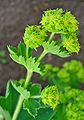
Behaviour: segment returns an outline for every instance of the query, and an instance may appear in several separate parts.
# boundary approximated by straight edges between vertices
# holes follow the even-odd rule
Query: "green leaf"
[[[10,56],[15,62],[24,66],[25,68],[26,66],[26,62],[24,58],[25,57],[19,56],[18,56],[15,54],[11,54]]]
[[[22,65],[28,70],[33,71],[31,72],[36,72],[41,74],[40,68],[39,67],[40,63],[35,60],[36,59],[31,57],[26,60],[26,54],[25,56],[26,52],[26,49],[24,44],[22,43],[21,42],[18,46],[18,48],[13,47],[9,46],[8,47],[9,53],[10,51],[10,56],[12,59],[13,60],[17,63]]]
[[[28,99],[30,96],[30,92],[25,89],[20,85],[18,86],[11,81],[12,85],[18,93],[24,97],[24,99]]]
[[[27,111],[23,110],[22,109],[17,120],[51,120],[51,119],[54,114],[56,112],[49,108],[41,108],[38,112],[38,114],[35,118],[33,117],[29,114],[28,113]],[[45,114],[45,115],[44,116],[44,114]]]
[[[14,54],[17,53],[17,48],[16,47],[8,46],[8,50],[10,54]]]
[[[36,72],[41,74],[40,68],[39,67],[40,63],[35,60],[35,56],[34,58],[30,57],[31,58],[28,58],[26,66],[28,67],[26,68],[33,72]]]
[[[67,57],[71,55],[67,52],[68,51],[62,50],[62,49],[60,45],[59,45],[54,41],[53,40],[50,44],[49,42],[48,40],[48,42],[44,42],[43,45],[44,48],[47,53],[55,54],[56,55],[62,57]]]
[[[26,48],[25,44],[20,42],[18,45],[18,55],[20,56],[24,56],[25,59],[26,57]]]
[[[0,106],[5,110],[9,112],[12,117],[14,111],[16,107],[16,106],[19,96],[18,92],[16,92],[16,91],[13,87],[10,81],[9,81],[7,85],[6,92],[5,96],[0,96]]]
[[[4,110],[3,109],[0,105],[0,120],[5,120],[3,119],[7,120],[11,120],[11,117],[8,111]]]
[[[13,116],[14,111],[16,107],[19,96],[19,93],[15,90],[10,81],[9,81],[7,85],[7,88],[5,97],[3,96],[4,97],[0,97],[0,105],[4,110],[8,111],[11,116]],[[49,119],[53,116],[54,112],[52,109],[48,108],[42,108],[38,110],[38,114],[35,118],[30,115],[27,111],[28,110],[24,110],[23,107],[22,108],[17,119],[18,120],[51,120]],[[45,117],[44,115],[45,112]],[[9,120],[8,118],[7,120]]]
[[[8,46],[8,48],[10,55],[11,59],[15,61],[15,62],[24,66],[25,67],[26,67],[26,63],[25,58],[26,54],[25,56],[26,52],[25,53],[26,49],[26,48],[24,44],[23,43],[19,43],[18,48],[14,47]]]
[[[30,115],[34,117],[37,116],[38,110],[43,107],[42,106],[40,103],[40,99],[39,98],[41,97],[39,97],[41,94],[41,85],[37,84],[33,84],[29,86],[28,89],[30,92],[30,98],[24,101],[23,106],[24,110],[27,110]]]
[[[33,84],[30,89],[30,95],[32,96],[36,96],[40,95],[41,91],[41,85],[37,84]]]
[[[38,110],[39,110],[41,106],[39,102],[36,100],[32,99],[28,99],[24,101],[23,105],[23,109],[28,111],[29,114],[34,117],[37,116]]]

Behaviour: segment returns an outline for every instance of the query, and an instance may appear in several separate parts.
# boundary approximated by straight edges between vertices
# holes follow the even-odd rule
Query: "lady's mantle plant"
[[[50,86],[45,87],[41,93],[41,86],[38,84],[32,84],[30,81],[34,71],[35,72],[41,74],[42,74],[42,71],[40,66],[42,58],[49,53],[56,55],[60,57],[67,57],[76,52],[77,54],[80,49],[80,47],[77,36],[78,28],[78,22],[75,18],[71,13],[72,12],[65,11],[61,9],[56,9],[54,10],[49,10],[45,11],[42,17],[42,19],[39,26],[35,25],[31,26],[28,25],[25,30],[24,36],[23,38],[23,42],[20,42],[17,47],[8,46],[9,54],[10,52],[10,57],[17,63],[22,65],[26,68],[27,72],[27,76],[26,76],[25,80],[17,81],[11,82],[13,81],[8,82],[6,93],[5,97],[0,97],[0,115],[1,119],[10,120],[51,120],[54,114],[56,109],[60,103],[61,99],[59,89],[56,85]],[[40,46],[43,47],[43,51],[40,55],[33,57],[32,53],[35,49],[36,52]],[[59,41],[54,41],[54,35],[60,34],[61,37]],[[50,37],[48,33],[52,34],[50,35]],[[45,117],[44,115],[45,112]]]

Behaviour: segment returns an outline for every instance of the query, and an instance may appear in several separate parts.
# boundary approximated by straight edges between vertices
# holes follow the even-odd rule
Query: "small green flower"
[[[63,43],[63,47],[65,47],[69,52],[74,53],[72,52],[77,52],[78,53],[80,49],[80,45],[78,41],[77,35],[74,33],[70,34],[62,35],[62,36],[64,39],[62,43]]]
[[[31,48],[37,49],[36,48],[38,47],[42,44],[46,37],[46,33],[44,29],[41,28],[41,26],[27,26],[25,30],[24,37],[23,38],[24,42],[26,45],[27,46]]]
[[[63,18],[64,30],[66,32],[76,32],[78,29],[78,25],[79,23],[76,19],[71,13],[72,12],[65,12],[65,14],[63,14]]]
[[[69,62],[65,62],[63,66],[63,68],[69,72],[72,72],[70,71],[77,73],[82,69],[83,69],[83,66],[81,62],[76,60],[72,60]]]
[[[62,82],[66,83],[70,81],[70,75],[65,69],[61,69],[57,74],[57,75],[61,82]]]
[[[69,117],[69,120],[84,120],[84,101],[83,97],[84,99],[83,95],[84,97],[84,92],[80,90],[74,89],[69,90],[71,91],[66,91],[66,96],[69,98],[67,99],[71,101],[66,105],[66,110],[65,108],[66,111],[66,115],[68,119]]]
[[[44,12],[41,23],[46,30],[50,32],[61,33],[76,32],[78,29],[78,24],[79,24],[77,20],[75,18],[71,13],[67,11],[63,11],[62,9],[58,9],[58,8],[54,10],[48,10]]]
[[[62,14],[63,10],[61,9],[57,9],[55,10],[48,10],[44,12],[41,23],[42,23],[43,26],[47,31],[52,32],[58,32],[62,30],[63,29],[62,20]]]
[[[49,105],[51,108],[55,109],[59,103],[59,92],[57,86],[52,86],[44,88],[41,94],[42,101],[45,105]]]

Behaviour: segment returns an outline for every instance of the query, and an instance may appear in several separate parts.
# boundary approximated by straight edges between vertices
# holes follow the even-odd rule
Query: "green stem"
[[[27,75],[26,80],[24,86],[25,90],[26,89],[30,80],[32,76],[32,73],[34,73],[30,71],[26,73],[28,74]]]
[[[52,39],[55,34],[56,33],[52,32],[49,39],[49,41],[50,43]]]
[[[35,96],[31,96],[30,98],[34,99],[38,99],[42,97],[39,95]]]
[[[20,95],[17,105],[17,106],[14,113],[12,120],[16,120],[19,113],[21,109],[22,105],[24,99],[23,96]]]
[[[17,106],[13,115],[13,116],[12,120],[16,120],[21,109],[24,99],[25,98],[21,95],[20,95],[17,105]],[[28,73],[27,71],[27,75],[26,80],[24,86],[25,90],[26,89],[31,78],[32,74],[33,73],[29,71]]]
[[[45,49],[37,60],[38,63],[47,53],[47,51]],[[50,43],[52,39],[55,33],[53,33],[55,32],[51,33],[49,40]]]
[[[44,50],[37,60],[37,62],[41,61],[41,59],[48,53]]]
[[[21,109],[24,99],[22,95],[20,95],[17,105],[17,106],[13,115],[13,116],[12,120],[16,120]],[[25,90],[26,89],[30,80],[32,76],[32,72],[31,71],[27,71],[27,75],[26,80],[24,86]],[[40,56],[37,61],[39,62],[39,61],[48,53],[44,50]],[[26,58],[28,61],[28,47],[26,47]],[[34,98],[40,98],[40,96],[31,96]]]

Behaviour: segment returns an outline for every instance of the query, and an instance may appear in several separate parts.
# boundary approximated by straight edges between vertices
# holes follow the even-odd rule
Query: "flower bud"
[[[44,88],[41,94],[42,101],[45,105],[49,105],[51,108],[55,109],[59,103],[59,92],[57,86],[52,86]]]

